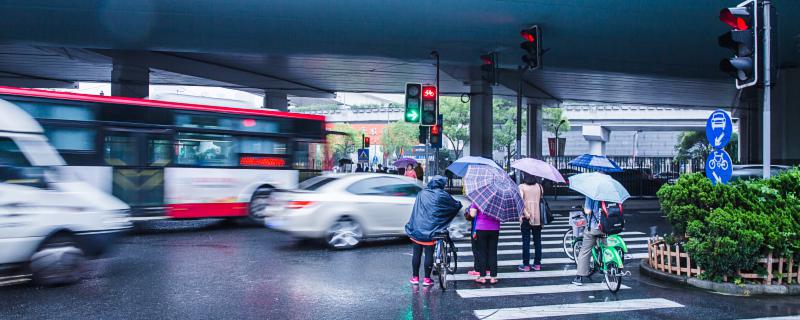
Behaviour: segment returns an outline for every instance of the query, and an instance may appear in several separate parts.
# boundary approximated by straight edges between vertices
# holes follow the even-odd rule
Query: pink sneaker
[[[533,268],[533,270],[538,271],[542,270],[541,269],[541,265],[534,265]]]
[[[424,286],[433,286],[434,283],[433,282],[430,278],[424,278],[423,285]]]
[[[472,270],[470,272],[469,270],[467,274],[470,276],[480,276],[480,273],[476,272],[478,271]]]
[[[414,285],[418,285],[419,283],[419,277],[413,277],[410,279],[410,283]]]

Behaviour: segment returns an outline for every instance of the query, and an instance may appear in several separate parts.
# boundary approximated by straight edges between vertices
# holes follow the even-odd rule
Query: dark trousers
[[[523,254],[523,266],[530,266],[530,249],[531,235],[533,235],[534,247],[535,248],[534,265],[541,265],[542,250],[541,235],[542,226],[531,226],[528,219],[523,219],[521,226]]]
[[[414,277],[419,277],[419,270],[422,257],[423,249],[425,254],[425,278],[430,278],[432,270],[433,262],[434,245],[425,246],[415,243],[413,245],[412,269],[412,273]]]
[[[496,277],[498,271],[497,252],[499,237],[499,231],[478,230],[476,242],[478,250],[478,253],[476,261],[476,271],[483,275],[489,269],[491,277]]]

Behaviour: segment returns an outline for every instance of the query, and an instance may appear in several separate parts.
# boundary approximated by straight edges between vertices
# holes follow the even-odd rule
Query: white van
[[[42,127],[25,112],[10,102],[0,99],[0,273],[30,273],[37,283],[47,285],[64,284],[74,282],[80,279],[85,259],[101,255],[114,243],[113,238],[130,228],[128,217],[129,207],[121,201],[82,182],[72,181],[62,175],[61,170],[64,161],[44,136]]]

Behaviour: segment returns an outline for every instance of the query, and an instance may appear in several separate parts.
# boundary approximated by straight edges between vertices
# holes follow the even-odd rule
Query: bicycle
[[[581,237],[582,233],[581,231],[586,224],[586,220],[583,216],[582,210],[580,206],[573,206],[572,208],[573,210],[577,209],[579,211],[570,211],[570,219],[569,221],[570,227],[568,227],[563,236],[562,245],[564,253],[566,254],[568,258],[574,261],[575,260],[575,256],[573,248],[574,243]],[[575,235],[577,232],[577,238]]]
[[[604,276],[604,281],[611,292],[616,293],[621,287],[622,278],[630,275],[630,271],[623,271],[624,265],[624,254],[628,251],[625,243],[621,237],[617,234],[604,236],[592,249],[589,267],[589,278],[598,271],[602,272]],[[573,244],[573,252],[580,252],[582,244],[582,238],[576,240]]]
[[[434,261],[433,269],[437,273],[440,287],[443,291],[447,289],[447,274],[455,274],[457,267],[457,249],[449,235],[449,231],[445,230],[437,234],[432,238],[435,240]]]

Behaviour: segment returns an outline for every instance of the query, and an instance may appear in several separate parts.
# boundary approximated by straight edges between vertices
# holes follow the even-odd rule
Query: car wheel
[[[254,223],[263,225],[265,217],[264,216],[264,210],[266,209],[270,202],[271,195],[273,190],[269,188],[260,188],[254,193],[248,206],[248,216],[250,221]]]
[[[80,280],[84,272],[86,260],[85,254],[76,243],[69,235],[57,235],[45,241],[36,253],[31,257],[30,268],[34,282],[40,285],[49,286],[72,284]]]
[[[363,232],[360,225],[352,219],[348,218],[341,218],[329,228],[327,232],[326,241],[329,247],[336,249],[349,249],[357,246],[363,239]]]

